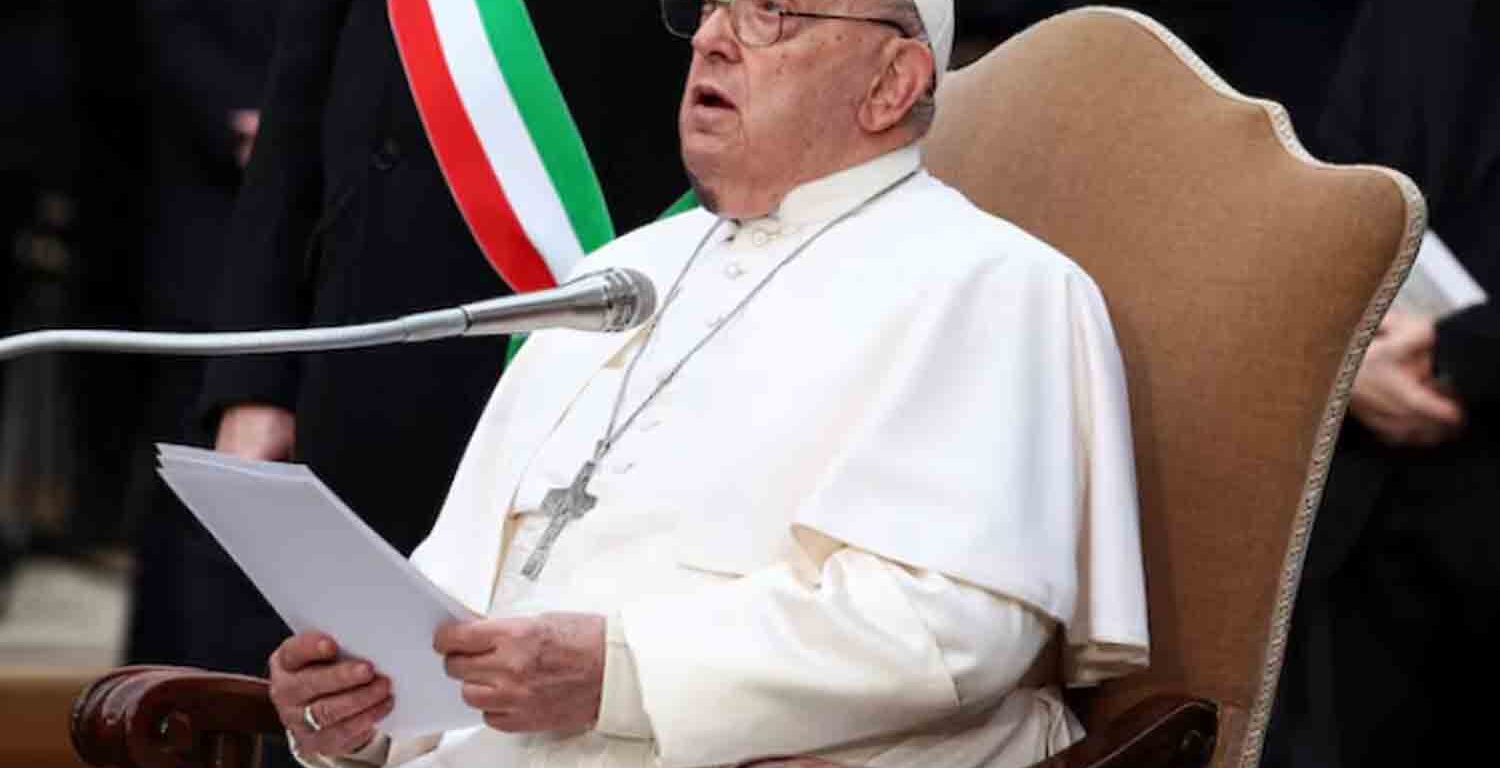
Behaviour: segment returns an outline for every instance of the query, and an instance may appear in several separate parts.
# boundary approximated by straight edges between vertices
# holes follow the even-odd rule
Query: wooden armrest
[[[1217,735],[1218,707],[1211,701],[1175,695],[1159,695],[1145,700],[1062,752],[1039,764],[1033,768],[1201,768],[1208,765],[1212,758]]]
[[[1032,768],[1201,768],[1211,761],[1217,731],[1217,706],[1208,701],[1180,696],[1161,695],[1143,701],[1103,728],[1091,733],[1079,742]],[[834,762],[806,756],[766,758],[742,764],[737,768],[851,768]]]
[[[260,737],[284,732],[269,698],[267,681],[255,678],[170,667],[130,667],[118,669],[90,685],[76,700],[71,724],[74,747],[81,759],[98,768],[180,768],[187,765],[220,768],[254,768],[259,762]],[[1034,768],[1202,768],[1211,759],[1217,734],[1218,708],[1213,702],[1181,696],[1161,695],[1145,700],[1105,726]],[[835,763],[809,757],[764,758],[745,765],[760,768],[842,768]]]
[[[221,768],[252,768],[259,763],[260,737],[284,733],[269,696],[267,681],[255,678],[174,667],[125,667],[114,671],[90,685],[75,701],[71,726],[74,749],[84,762],[100,768],[181,768],[188,765]]]

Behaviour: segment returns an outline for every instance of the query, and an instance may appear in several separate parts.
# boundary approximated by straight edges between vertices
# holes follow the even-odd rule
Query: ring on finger
[[[319,723],[314,714],[311,703],[303,707],[302,718],[305,724],[315,733],[322,730],[323,726]]]

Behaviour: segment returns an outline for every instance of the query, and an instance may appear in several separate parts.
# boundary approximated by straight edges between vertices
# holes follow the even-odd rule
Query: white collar
[[[757,229],[802,225],[826,220],[843,212],[879,191],[920,168],[921,158],[919,145],[912,143],[860,164],[805,183],[788,192],[775,211],[763,217],[736,222],[739,226]]]

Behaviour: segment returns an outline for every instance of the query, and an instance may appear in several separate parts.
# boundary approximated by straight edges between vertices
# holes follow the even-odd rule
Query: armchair
[[[1070,697],[1091,735],[1044,766],[1253,766],[1258,763],[1307,541],[1355,373],[1376,326],[1406,274],[1425,226],[1425,203],[1410,181],[1388,169],[1321,165],[1300,147],[1283,108],[1237,94],[1162,26],[1134,12],[1091,7],[1046,20],[943,81],[937,123],[924,145],[930,169],[978,203],[1052,243],[1092,273],[1109,303],[1130,381],[1153,646],[1152,669]],[[281,733],[261,680],[189,670],[127,667],[94,683],[76,702],[72,726],[77,752],[90,764],[111,768],[250,765],[260,736]],[[795,758],[761,764],[818,764]]]

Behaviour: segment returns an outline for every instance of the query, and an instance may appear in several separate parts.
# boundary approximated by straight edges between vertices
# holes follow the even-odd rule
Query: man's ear
[[[916,103],[927,91],[933,81],[934,62],[930,49],[922,41],[900,37],[889,42],[881,55],[886,64],[872,82],[859,111],[858,117],[861,127],[871,133],[882,133],[901,123]]]

